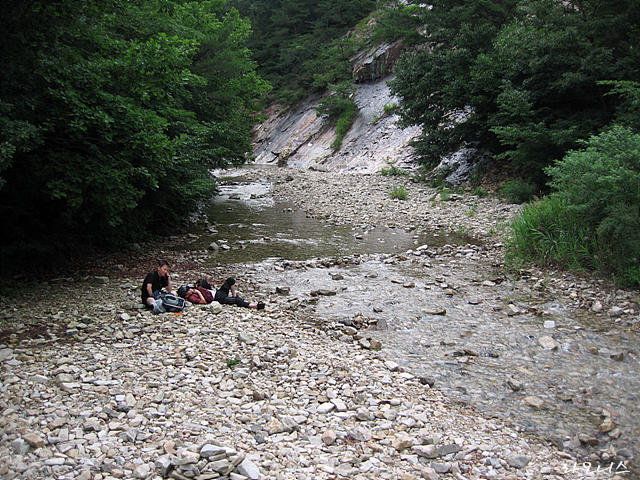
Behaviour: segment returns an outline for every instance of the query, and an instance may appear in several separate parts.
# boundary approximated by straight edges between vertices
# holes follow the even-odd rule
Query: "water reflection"
[[[473,243],[472,239],[459,236],[430,234],[385,227],[380,227],[365,231],[346,226],[331,225],[320,219],[311,218],[292,204],[276,203],[271,195],[272,183],[248,181],[242,177],[243,170],[236,170],[229,175],[219,177],[220,187],[219,194],[205,211],[210,222],[215,222],[215,228],[206,229],[202,226],[191,231],[196,239],[182,248],[197,250],[208,249],[213,242],[220,248],[216,253],[212,252],[212,261],[225,264],[253,262],[261,262],[267,259],[305,260],[311,258],[341,256],[370,253],[394,253],[406,251],[426,244],[433,246],[448,244]]]

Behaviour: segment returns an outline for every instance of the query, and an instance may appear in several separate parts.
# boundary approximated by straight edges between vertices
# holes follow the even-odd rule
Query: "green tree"
[[[583,150],[572,150],[563,158],[547,169],[554,192],[548,197],[525,208],[524,213],[513,223],[513,237],[508,249],[507,260],[513,265],[523,262],[553,263],[568,267],[602,271],[613,275],[622,283],[640,286],[640,135],[627,128],[617,126],[583,143]]]
[[[111,246],[147,238],[152,233],[171,229],[194,208],[195,202],[211,194],[216,186],[209,172],[211,167],[243,162],[249,147],[250,112],[255,99],[267,91],[267,85],[258,77],[245,44],[250,33],[249,24],[234,11],[225,12],[223,1],[183,3],[157,0],[148,2],[68,0],[36,1],[19,0],[2,6],[0,21],[4,34],[0,50],[0,210],[4,223],[11,226],[0,245],[5,258],[39,261],[50,255],[73,251],[79,244]]]
[[[229,0],[228,5],[237,9],[251,20],[253,32],[249,45],[259,66],[258,72],[273,85],[275,94],[279,99],[292,103],[297,102],[312,91],[321,91],[331,85],[350,79],[351,74],[349,58],[355,53],[353,41],[345,37],[346,33],[374,10],[375,2],[368,0],[266,0],[262,2],[254,2],[247,0]]]
[[[630,0],[563,2],[548,0],[492,1],[482,0],[467,2],[447,0],[437,3],[423,14],[426,29],[425,48],[416,55],[407,55],[396,69],[397,79],[391,86],[403,99],[403,116],[405,123],[423,126],[423,135],[418,143],[418,151],[425,166],[437,163],[442,155],[467,144],[475,144],[489,148],[541,185],[545,183],[544,167],[563,156],[566,151],[577,146],[577,141],[598,132],[616,118],[618,98],[606,95],[609,89],[601,82],[606,80],[627,81],[637,78],[640,68],[639,58],[635,53],[640,6]]]

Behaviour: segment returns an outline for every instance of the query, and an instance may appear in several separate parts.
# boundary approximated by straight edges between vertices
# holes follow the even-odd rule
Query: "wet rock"
[[[541,398],[533,396],[527,396],[523,399],[523,403],[528,406],[538,410],[544,407],[545,403]]]
[[[549,336],[543,336],[538,339],[539,344],[545,349],[548,350],[556,350],[560,347],[559,346],[558,342],[551,337]]]
[[[614,421],[609,417],[607,417],[600,425],[598,429],[599,432],[603,434],[606,433],[610,432],[616,428],[616,425]]]

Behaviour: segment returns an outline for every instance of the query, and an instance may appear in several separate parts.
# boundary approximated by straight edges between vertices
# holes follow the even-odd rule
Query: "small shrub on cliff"
[[[391,162],[386,162],[390,165],[389,166],[388,168],[384,168],[384,167],[380,169],[380,174],[382,175],[389,176],[393,176],[406,175],[409,173],[405,170],[401,169],[396,166]]]
[[[327,98],[320,102],[320,105],[316,109],[320,115],[328,115],[330,124],[336,126],[336,138],[332,144],[332,148],[336,150],[340,148],[344,137],[351,127],[358,109],[353,97],[355,90],[354,86],[350,82],[346,81],[335,85],[330,85],[332,92]]]

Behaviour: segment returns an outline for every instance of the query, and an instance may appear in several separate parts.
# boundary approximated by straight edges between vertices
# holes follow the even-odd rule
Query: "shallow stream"
[[[348,226],[332,225],[307,215],[292,204],[275,202],[270,194],[272,187],[271,182],[248,182],[243,175],[243,168],[233,171],[226,171],[219,178],[219,194],[204,212],[210,221],[215,222],[214,226],[207,228],[200,226],[191,229],[192,240],[185,248],[196,250],[208,250],[214,241],[218,250],[210,250],[210,261],[223,264],[252,263],[276,259],[299,260],[370,253],[398,253],[426,244],[434,246],[475,242],[475,239],[447,234],[420,234],[400,228],[379,227],[365,232]]]
[[[469,238],[424,234],[384,227],[365,232],[308,217],[292,205],[274,203],[269,182],[246,182],[240,170],[221,179],[221,194],[205,213],[216,225],[196,230],[187,248],[205,250],[214,240],[220,249],[211,258],[214,263],[252,265],[248,272],[265,292],[284,286],[290,287],[290,298],[309,298],[309,292],[320,289],[336,290],[337,295],[319,299],[311,314],[322,322],[348,322],[359,317],[383,321],[389,329],[363,333],[382,341],[384,356],[413,374],[430,379],[438,390],[485,413],[515,424],[525,431],[541,435],[566,449],[579,433],[597,437],[602,442],[595,450],[610,448],[613,459],[617,448],[637,458],[640,453],[640,365],[637,348],[640,343],[637,333],[615,325],[611,319],[573,308],[568,301],[534,289],[529,282],[491,281],[501,276],[483,257],[472,254],[438,259],[429,267],[410,261],[388,263],[375,257],[356,266],[275,270],[269,267],[283,258],[291,261],[361,254],[402,253],[420,246],[467,245]],[[611,439],[597,432],[607,413],[618,424],[618,438]],[[541,338],[550,337],[558,344],[556,349],[543,348]],[[509,305],[515,306],[518,312],[508,316]],[[613,357],[618,353],[624,354],[621,362]],[[540,400],[532,407],[530,397]]]

